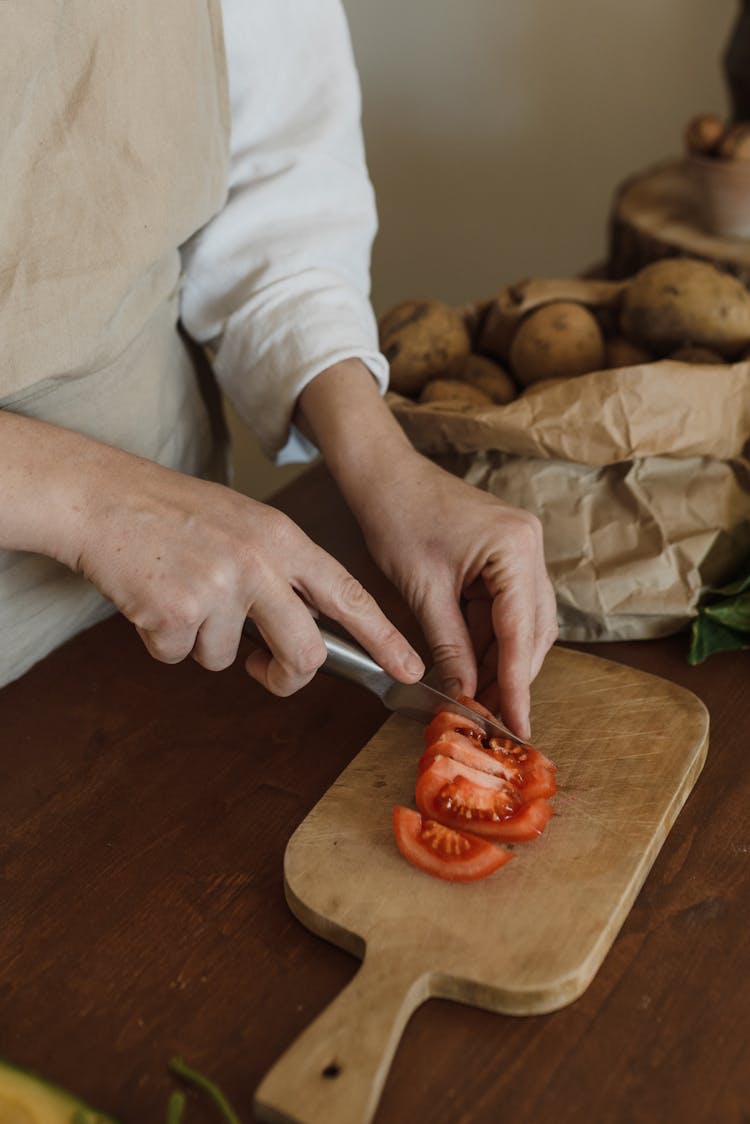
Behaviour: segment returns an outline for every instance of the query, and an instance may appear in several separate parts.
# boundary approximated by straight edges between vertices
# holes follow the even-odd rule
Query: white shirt
[[[375,204],[365,162],[360,120],[360,91],[347,24],[340,0],[222,0],[231,110],[231,152],[228,202],[223,210],[183,248],[184,280],[181,317],[190,334],[215,352],[214,367],[221,388],[256,435],[265,453],[280,463],[308,458],[316,451],[290,424],[295,401],[304,386],[330,364],[349,356],[363,359],[384,391],[388,375],[387,361],[378,351],[377,325],[369,299],[371,246],[376,230]]]

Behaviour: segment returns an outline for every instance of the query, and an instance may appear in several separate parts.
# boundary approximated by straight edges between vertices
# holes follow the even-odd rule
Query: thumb
[[[470,636],[457,599],[451,589],[431,588],[418,615],[427,642],[444,692],[454,697],[464,694],[473,697],[476,691],[477,675],[476,662]]]

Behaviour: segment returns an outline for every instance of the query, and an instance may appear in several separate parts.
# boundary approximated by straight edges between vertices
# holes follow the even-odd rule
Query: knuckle
[[[207,567],[203,577],[203,586],[215,595],[221,597],[234,588],[236,584],[236,570],[226,557],[214,559]]]
[[[131,618],[138,627],[150,633],[168,635],[171,631],[195,629],[201,622],[201,603],[199,598],[186,588],[178,588],[162,592],[157,598],[153,598],[150,604],[144,606]]]
[[[208,655],[194,655],[195,661],[207,670],[217,672],[225,670],[233,664],[236,653],[225,652]]]
[[[274,548],[287,547],[290,541],[295,539],[300,533],[299,529],[292,519],[284,513],[269,507],[269,517],[268,540]]]
[[[548,648],[554,644],[558,638],[559,634],[559,628],[556,620],[549,623],[542,632],[542,640]]]
[[[459,659],[462,655],[462,650],[457,643],[445,642],[435,642],[431,648],[432,657],[435,663],[442,664],[452,663]]]
[[[185,644],[177,645],[168,634],[156,633],[142,634],[146,648],[152,657],[158,661],[168,664],[174,664],[182,661],[188,656],[189,650]]]
[[[351,612],[358,613],[370,607],[372,603],[372,599],[360,582],[349,573],[340,582],[338,594],[342,607]]]
[[[312,677],[312,673],[305,675],[295,675],[284,672],[269,675],[268,684],[268,689],[275,695],[282,698],[290,696],[303,687],[309,682]]]
[[[541,528],[540,523],[538,528],[526,519],[521,519],[517,524],[514,531],[514,548],[519,554],[528,555],[535,554],[540,544]]]
[[[325,661],[326,657],[325,647],[319,639],[309,644],[302,645],[295,651],[292,671],[295,675],[308,679],[316,673]]]
[[[524,509],[523,514],[525,523],[534,531],[534,535],[541,536],[543,531],[543,526],[540,518],[534,513]]]
[[[198,627],[202,620],[201,604],[198,597],[190,593],[183,592],[171,600],[164,608],[164,625],[171,628],[190,630]]]

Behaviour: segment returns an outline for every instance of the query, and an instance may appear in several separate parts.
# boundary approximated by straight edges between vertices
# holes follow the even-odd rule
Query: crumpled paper
[[[508,405],[468,409],[445,403],[421,405],[392,393],[388,397],[393,412],[416,447],[474,485],[537,515],[543,523],[547,566],[557,595],[560,636],[567,641],[586,641],[655,638],[682,630],[696,614],[701,589],[732,579],[750,548],[750,361],[721,365],[693,365],[666,360],[538,384]],[[551,300],[577,299],[594,309],[615,307],[623,282],[534,280],[502,291],[492,312],[511,323],[533,307]]]

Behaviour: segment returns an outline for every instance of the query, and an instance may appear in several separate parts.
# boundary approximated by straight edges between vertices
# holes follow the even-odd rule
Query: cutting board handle
[[[413,1011],[428,997],[429,975],[403,955],[403,949],[376,952],[368,950],[363,964],[351,982],[295,1041],[264,1078],[256,1093],[254,1107],[258,1119],[269,1124],[367,1124],[373,1115],[394,1054],[404,1028]]]

